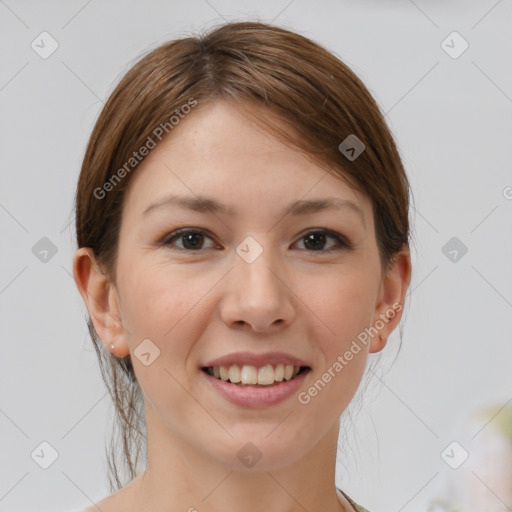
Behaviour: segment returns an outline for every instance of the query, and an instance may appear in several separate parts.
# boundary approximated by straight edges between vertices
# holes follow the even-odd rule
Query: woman
[[[85,154],[76,195],[77,250],[73,262],[74,278],[90,314],[88,324],[118,415],[129,484],[121,482],[114,454],[111,465],[117,491],[96,505],[104,512],[184,510],[307,511],[363,510],[335,485],[335,462],[340,416],[350,402],[361,381],[369,353],[381,351],[400,320],[411,271],[408,216],[409,186],[395,143],[370,93],[345,64],[314,42],[285,29],[254,22],[228,23],[198,38],[190,37],[164,44],[147,54],[127,72],[108,100],[94,128]]]

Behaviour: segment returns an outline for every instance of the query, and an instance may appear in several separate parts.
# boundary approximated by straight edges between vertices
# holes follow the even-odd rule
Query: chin
[[[254,435],[255,428],[245,430],[247,436],[241,431],[232,439],[227,440],[222,447],[222,451],[214,453],[210,452],[212,458],[231,471],[247,472],[274,471],[288,467],[304,456],[304,441],[296,442],[294,436],[283,435],[280,439],[271,439],[272,435],[268,436],[269,429],[265,429],[265,434],[261,435],[261,429]],[[211,444],[220,448],[220,443],[216,441]],[[299,445],[301,450],[296,450]],[[282,441],[286,439],[286,444]]]

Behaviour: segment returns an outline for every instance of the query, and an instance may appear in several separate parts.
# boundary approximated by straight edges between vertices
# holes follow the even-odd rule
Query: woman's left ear
[[[411,265],[410,250],[405,244],[400,251],[396,253],[391,262],[386,274],[382,279],[378,296],[376,308],[374,316],[370,330],[373,334],[371,338],[369,353],[379,352],[386,346],[387,340],[392,332],[397,326],[401,318],[406,294],[411,278]]]

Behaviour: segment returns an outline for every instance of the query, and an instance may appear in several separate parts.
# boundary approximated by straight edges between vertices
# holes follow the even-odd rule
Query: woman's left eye
[[[299,241],[304,241],[313,248],[305,247],[307,251],[317,252],[320,245],[323,252],[326,252],[339,249],[343,249],[348,250],[353,248],[348,241],[341,235],[335,232],[327,230],[314,230],[302,236]],[[323,247],[329,238],[335,241],[334,247],[327,248]]]
[[[348,241],[341,235],[332,231],[323,229],[311,231],[302,236],[297,243],[304,241],[305,250],[311,252],[326,252],[339,249],[349,250],[353,248]],[[175,245],[175,241],[181,241],[183,246],[174,246],[180,250],[193,251],[197,251],[201,249],[205,239],[209,239],[213,242],[212,238],[205,233],[205,231],[197,229],[182,229],[170,234],[162,243],[164,246],[171,246]],[[324,248],[328,239],[335,240],[334,246]],[[214,248],[215,244],[214,245],[208,248]]]

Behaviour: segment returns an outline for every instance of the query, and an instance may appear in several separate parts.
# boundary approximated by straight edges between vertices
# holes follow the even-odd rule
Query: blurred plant
[[[512,508],[512,405],[487,407],[475,412],[464,425],[463,433],[467,438],[465,444],[469,452],[469,460],[447,478],[445,489],[441,495],[430,501],[427,512],[510,512]]]

